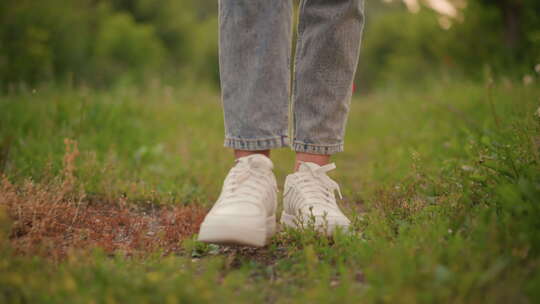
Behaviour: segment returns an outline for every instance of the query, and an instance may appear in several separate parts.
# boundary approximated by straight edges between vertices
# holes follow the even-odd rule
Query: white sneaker
[[[337,190],[341,199],[341,194],[337,183],[327,176],[326,172],[335,168],[334,163],[322,166],[309,162],[303,162],[296,173],[288,175],[285,182],[284,209],[281,218],[281,224],[295,228],[306,227],[312,223],[317,231],[330,235],[332,234],[336,227],[340,227],[344,230],[350,225],[350,221],[341,211],[337,205],[334,192]]]
[[[273,165],[269,158],[260,154],[256,154],[239,158],[225,179],[221,194],[217,201],[205,218],[201,225],[198,238],[199,241],[210,243],[235,244],[260,247],[265,245],[276,231],[276,221],[275,216],[277,201],[277,186],[275,177],[272,171]]]

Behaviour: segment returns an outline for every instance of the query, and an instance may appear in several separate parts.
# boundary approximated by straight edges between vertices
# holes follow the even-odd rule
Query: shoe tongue
[[[320,166],[315,163],[309,162],[301,162],[301,163],[298,170],[300,172],[305,172],[314,170],[318,168],[320,168]]]
[[[251,168],[262,168],[269,169],[269,170],[273,169],[273,164],[271,160],[267,157],[261,154],[254,154],[252,155],[251,155],[239,158],[238,161],[244,163],[248,164]]]

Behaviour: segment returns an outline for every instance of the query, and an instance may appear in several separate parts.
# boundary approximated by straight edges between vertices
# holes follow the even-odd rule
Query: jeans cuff
[[[252,138],[248,139],[238,138],[226,137],[224,142],[224,146],[230,148],[238,150],[244,150],[253,151],[266,150],[285,147],[289,147],[289,141],[287,135],[282,135],[284,136],[279,136],[267,138]]]
[[[344,145],[342,142],[337,144],[328,145],[322,144],[309,144],[299,141],[294,141],[292,149],[297,152],[309,153],[316,154],[328,155],[344,151]]]

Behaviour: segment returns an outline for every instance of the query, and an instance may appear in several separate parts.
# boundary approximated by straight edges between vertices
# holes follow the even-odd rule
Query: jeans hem
[[[246,139],[238,138],[226,137],[224,142],[224,146],[230,148],[238,150],[256,151],[273,149],[285,147],[289,146],[288,136],[284,135],[283,136],[279,136],[267,138],[254,138]]]
[[[294,151],[299,152],[317,154],[328,155],[344,151],[344,144],[340,143],[331,145],[317,144],[309,144],[299,141],[295,141],[292,147]]]

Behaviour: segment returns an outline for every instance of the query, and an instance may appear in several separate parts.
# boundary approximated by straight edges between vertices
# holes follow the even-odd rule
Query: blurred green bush
[[[193,79],[203,78],[215,81],[217,77],[217,34],[215,29],[217,14],[210,12],[215,11],[217,3],[198,3],[194,0],[136,0],[132,1],[102,0],[97,1],[83,0],[64,1],[60,0],[37,1],[29,0],[5,0],[0,3],[0,80],[3,88],[10,84],[26,83],[31,85],[45,81],[67,81],[102,86],[112,84],[119,80],[142,81],[152,77],[189,77]]]
[[[431,76],[435,70],[443,69],[445,59],[443,30],[439,27],[434,16],[426,11],[422,11],[412,19],[409,12],[402,10],[396,10],[378,16],[372,22],[367,23],[363,44],[361,60],[358,76],[363,86],[367,85],[368,87],[396,82],[418,81],[425,77]]]
[[[120,81],[142,82],[151,79],[192,80],[209,82],[217,86],[219,82],[217,39],[217,0],[50,0],[46,1],[24,0],[2,0],[0,4],[0,88],[22,83],[32,85],[42,82],[65,82],[84,83],[95,86],[108,86]],[[477,79],[484,77],[487,68],[491,75],[502,75],[506,77],[520,77],[528,73],[535,74],[533,67],[540,62],[540,0],[511,0],[477,1],[469,0],[460,18],[448,23],[433,11],[426,9],[414,14],[407,11],[401,2],[366,1],[366,27],[357,82],[362,92],[379,86],[419,83],[449,75]]]
[[[96,76],[105,81],[112,81],[110,78],[128,71],[132,77],[142,78],[146,72],[157,72],[162,63],[165,52],[164,46],[155,33],[154,27],[150,25],[136,24],[131,15],[124,13],[118,13],[109,15],[101,23],[97,32],[93,54],[93,66]]]
[[[487,69],[490,75],[511,78],[521,77],[525,74],[535,74],[534,67],[540,60],[540,1],[523,0],[518,16],[519,20],[513,45],[508,43],[509,30],[505,20],[507,13],[493,3],[502,1],[467,1],[467,7],[462,12],[461,18],[453,19],[446,19],[429,10],[421,10],[415,14],[403,9],[401,4],[384,5],[379,2],[367,2],[367,19],[357,82],[365,89],[382,86],[410,85],[414,83],[423,83],[432,79],[450,76],[478,80],[484,77]]]

